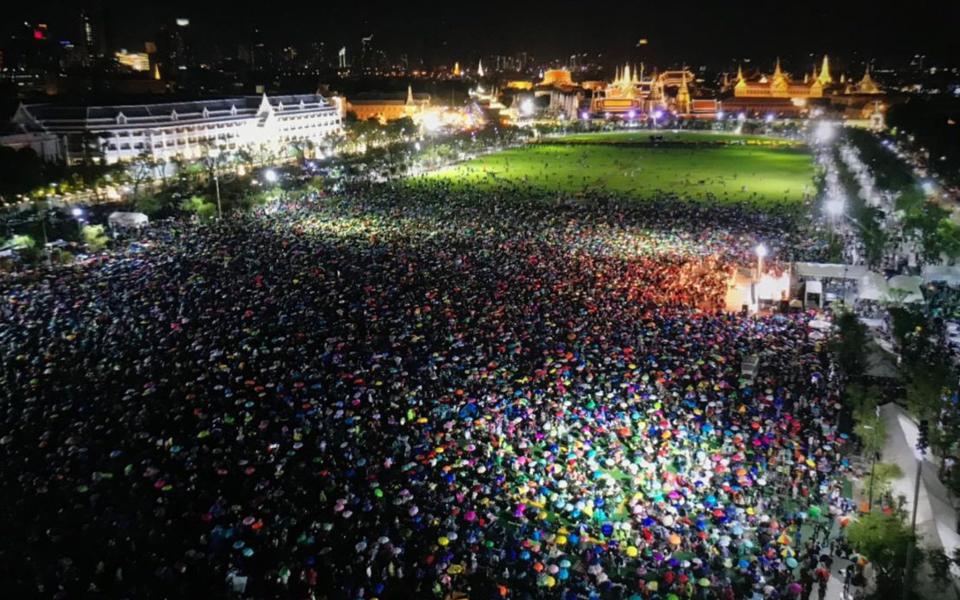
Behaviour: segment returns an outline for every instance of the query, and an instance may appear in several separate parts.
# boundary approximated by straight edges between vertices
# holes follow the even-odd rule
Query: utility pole
[[[871,449],[872,458],[871,465],[871,473],[868,497],[868,507],[872,511],[875,474],[875,469],[879,452],[876,447],[879,442],[880,424],[880,408],[877,404],[875,411],[877,421],[874,426],[864,426],[864,429],[868,428],[872,431],[871,436],[874,442]]]
[[[917,460],[917,473],[915,482],[911,526],[911,536],[908,542],[903,587],[903,600],[909,600],[913,582],[913,558],[915,551],[915,546],[917,509],[921,478],[922,464],[928,444],[928,421],[924,419],[919,421],[917,448],[920,454]]]
[[[218,220],[222,220],[223,216],[222,212],[221,195],[219,183],[219,176],[215,171],[214,176],[215,186],[217,202],[218,216]]]

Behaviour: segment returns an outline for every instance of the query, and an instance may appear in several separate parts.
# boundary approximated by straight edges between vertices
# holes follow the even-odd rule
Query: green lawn
[[[562,138],[555,138],[557,142],[568,143],[585,143],[630,144],[635,143],[650,144],[650,135],[662,136],[665,143],[706,144],[761,145],[783,147],[800,147],[799,143],[795,141],[778,137],[759,135],[745,135],[728,132],[698,131],[641,130],[603,133],[592,133],[568,135]]]
[[[659,146],[649,145],[649,132],[590,134],[550,139],[546,142],[482,157],[429,174],[428,179],[448,180],[462,185],[495,187],[506,184],[520,184],[547,191],[574,193],[589,190],[602,190],[646,199],[662,191],[693,199],[706,199],[711,195],[721,201],[763,204],[797,204],[813,187],[813,161],[806,148],[799,145],[770,146],[757,144],[758,140],[771,140],[757,136],[685,132],[675,134],[664,132],[665,140],[676,143]]]

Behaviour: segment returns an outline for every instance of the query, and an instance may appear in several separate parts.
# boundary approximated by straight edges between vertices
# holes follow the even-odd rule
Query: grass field
[[[806,147],[780,139],[777,146],[772,138],[693,132],[663,132],[665,145],[649,144],[649,132],[620,133],[588,134],[550,139],[542,143],[485,156],[429,174],[428,179],[448,180],[460,185],[494,187],[505,184],[520,184],[543,190],[571,193],[596,190],[623,194],[641,199],[664,193],[673,193],[689,199],[706,199],[712,196],[720,201],[765,205],[798,203],[813,189],[813,161]]]
[[[695,131],[675,131],[663,130],[654,132],[647,130],[600,133],[575,134],[556,139],[560,142],[570,144],[580,143],[629,144],[637,143],[644,144],[649,144],[651,134],[663,138],[664,143],[677,143],[706,145],[715,144],[746,145],[757,145],[779,147],[800,147],[800,143],[790,139],[759,135],[743,135],[730,132]]]

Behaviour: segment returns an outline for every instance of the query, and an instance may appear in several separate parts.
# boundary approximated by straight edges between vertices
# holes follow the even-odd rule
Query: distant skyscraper
[[[81,45],[85,58],[85,63],[89,65],[96,61],[104,59],[108,54],[105,27],[104,9],[101,0],[90,0],[85,2],[80,13],[80,32]]]
[[[176,66],[179,70],[184,70],[193,64],[191,52],[192,49],[189,42],[190,36],[190,20],[186,18],[178,18],[174,21],[176,26],[171,30],[171,49],[173,61]]]
[[[361,43],[359,61],[359,67],[362,69],[371,67],[374,61],[373,58],[374,52],[373,43],[374,35],[373,34],[361,38]]]
[[[347,50],[345,46],[340,49],[338,56],[338,66],[341,70],[347,68]]]

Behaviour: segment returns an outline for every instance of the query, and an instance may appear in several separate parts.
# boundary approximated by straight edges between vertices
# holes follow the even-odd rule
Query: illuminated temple
[[[658,73],[655,71],[646,77],[642,64],[638,70],[635,66],[625,65],[622,69],[618,67],[614,81],[604,86],[594,86],[593,93],[590,103],[590,112],[598,115],[613,116],[644,117],[660,111],[671,111],[677,114],[694,117],[714,117],[717,111],[717,102],[713,99],[695,99],[693,87],[696,81],[694,74],[686,69]]]
[[[832,82],[829,70],[829,59],[825,55],[822,69],[819,73],[814,69],[811,77],[807,78],[802,82],[795,82],[782,71],[779,59],[777,61],[773,75],[768,79],[765,75],[755,82],[750,82],[744,77],[742,68],[738,69],[737,81],[734,87],[734,96],[738,98],[744,97],[753,98],[822,98],[824,93],[824,86]]]
[[[830,57],[825,56],[801,76],[793,76],[783,68],[779,59],[774,62],[772,72],[746,73],[738,66],[735,79],[724,74],[722,86],[715,87],[686,68],[661,72],[630,64],[616,67],[612,80],[574,81],[571,71],[564,68],[549,69],[541,73],[539,82],[506,80],[503,89],[479,84],[470,91],[471,98],[483,108],[494,112],[507,121],[533,117],[538,114],[568,119],[604,118],[642,121],[676,117],[687,119],[718,119],[729,113],[757,117],[799,118],[814,114],[831,113],[847,120],[864,122],[879,128],[888,102],[894,100],[876,84],[868,67],[860,81],[832,73]],[[520,109],[521,105],[527,107],[525,116]]]
[[[800,80],[794,80],[788,73],[784,72],[778,58],[772,75],[762,74],[752,77],[745,76],[742,67],[738,69],[735,83],[726,91],[733,94],[721,102],[725,111],[755,114],[771,114],[783,117],[799,117],[807,115],[812,110],[827,110],[841,113],[844,119],[869,121],[872,126],[880,126],[886,106],[881,100],[884,93],[872,78],[869,67],[858,84],[851,84],[844,75],[837,81],[832,77],[829,56],[824,56],[819,71],[816,66]]]

